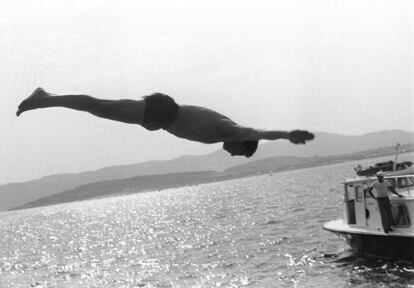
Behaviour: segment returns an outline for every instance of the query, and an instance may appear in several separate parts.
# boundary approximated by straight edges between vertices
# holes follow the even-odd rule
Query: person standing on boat
[[[393,230],[391,226],[395,225],[393,217],[390,203],[388,195],[388,191],[390,191],[399,197],[403,197],[402,195],[396,192],[392,186],[388,181],[384,180],[384,173],[379,171],[376,175],[377,179],[369,189],[368,191],[373,198],[377,200],[381,217],[382,226],[385,233],[392,232]],[[375,188],[377,196],[375,197],[371,191]]]
[[[304,130],[285,131],[256,129],[239,125],[226,116],[207,108],[189,105],[178,105],[171,96],[160,93],[156,93],[137,100],[133,99],[109,100],[99,99],[86,95],[57,95],[47,92],[40,87],[18,106],[17,117],[23,112],[40,108],[61,107],[88,112],[99,117],[131,124],[138,124],[151,131],[162,129],[177,137],[208,144],[223,142],[223,149],[233,156],[238,155],[249,157],[253,155],[257,149],[259,140],[270,140],[285,139],[294,144],[303,144],[314,139],[314,134]]]

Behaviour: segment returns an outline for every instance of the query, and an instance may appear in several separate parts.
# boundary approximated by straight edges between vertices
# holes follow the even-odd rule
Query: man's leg
[[[38,88],[25,100],[20,104],[17,112],[17,116],[26,111],[42,108],[57,107],[61,107],[88,112],[99,117],[127,123],[138,124],[142,124],[144,116],[145,103],[144,100],[111,100],[99,99],[86,95],[56,95],[45,92],[42,88]]]
[[[379,213],[380,212],[382,226],[385,233],[387,233],[389,232],[388,215],[386,208],[385,199],[378,198]]]
[[[388,224],[390,228],[391,229],[392,229],[391,226],[395,226],[395,224],[394,217],[393,217],[391,205],[389,199],[386,199],[386,208],[387,212]]]

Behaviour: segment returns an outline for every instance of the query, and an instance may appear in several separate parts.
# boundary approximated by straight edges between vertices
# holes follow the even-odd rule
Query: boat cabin
[[[376,232],[382,231],[381,218],[378,205],[376,200],[372,198],[368,190],[371,185],[376,179],[376,177],[364,178],[357,178],[349,180],[343,182],[344,186],[344,202],[345,206],[343,219],[345,224],[350,225],[348,226]],[[412,175],[399,175],[385,176],[385,180],[389,182],[397,192],[405,197],[400,198],[390,192],[390,200],[393,216],[396,224],[395,228],[401,232],[409,232],[414,230],[412,224],[414,213],[414,174]]]

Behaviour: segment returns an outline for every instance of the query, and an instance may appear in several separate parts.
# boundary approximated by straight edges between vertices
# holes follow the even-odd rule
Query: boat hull
[[[345,239],[348,244],[356,254],[376,257],[397,260],[404,260],[414,262],[414,237],[405,237],[389,235],[376,235],[352,233],[345,232],[331,231]]]

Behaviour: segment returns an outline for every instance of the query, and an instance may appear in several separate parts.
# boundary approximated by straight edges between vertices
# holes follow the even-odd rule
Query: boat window
[[[355,205],[355,193],[353,189],[352,190],[352,185],[345,185],[346,195],[347,199],[346,207],[347,205],[348,217],[348,224],[356,224]]]
[[[360,186],[356,186],[355,189],[356,201],[358,202],[362,202],[362,196],[363,198],[362,190]]]
[[[407,187],[407,183],[406,178],[398,178],[397,181],[398,184],[397,185],[398,188],[402,188]]]
[[[396,227],[408,227],[411,225],[410,220],[407,209],[406,205],[403,203],[395,203],[397,204],[392,204],[392,212],[394,219]]]
[[[400,188],[404,188],[414,186],[414,178],[412,177],[408,177],[406,178],[398,178],[397,183],[397,187]]]
[[[391,179],[386,179],[386,181],[388,181],[392,187],[393,188],[397,187],[396,186],[396,182],[394,178],[389,178]]]
[[[348,202],[353,201],[354,201],[355,195],[352,188],[351,187],[353,186],[347,186],[346,188],[347,194],[347,198]]]

